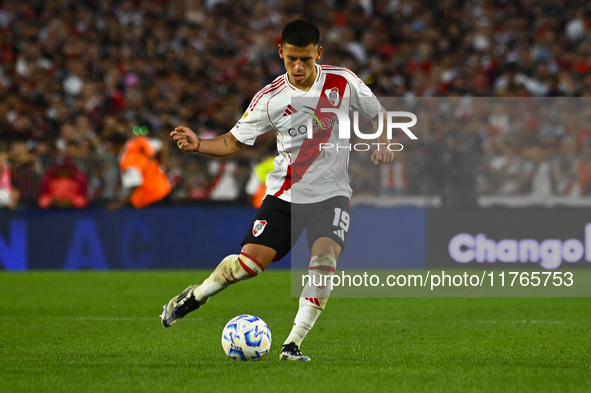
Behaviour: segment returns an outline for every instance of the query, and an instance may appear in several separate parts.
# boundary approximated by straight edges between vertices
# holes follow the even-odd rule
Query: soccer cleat
[[[299,348],[295,343],[296,342],[291,342],[291,343],[283,345],[280,355],[280,360],[306,361],[310,361],[310,358],[302,354]]]
[[[192,285],[187,288],[180,294],[172,298],[163,308],[163,312],[160,317],[164,327],[169,327],[187,314],[199,308],[202,304],[197,301],[194,295],[194,290],[200,285]]]

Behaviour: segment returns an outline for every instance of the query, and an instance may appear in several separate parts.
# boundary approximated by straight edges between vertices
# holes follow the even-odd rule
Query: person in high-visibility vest
[[[143,208],[163,201],[170,193],[172,189],[171,185],[157,158],[157,154],[163,149],[163,143],[159,139],[142,136],[137,136],[127,141],[122,134],[113,134],[109,139],[113,151],[119,151],[118,161],[121,174],[121,183],[124,190],[121,197],[109,205],[109,209],[113,210],[123,207],[129,203],[136,208]]]
[[[259,208],[262,204],[264,198],[266,194],[266,178],[268,173],[274,170],[274,157],[271,156],[267,158],[255,165],[245,188],[246,192],[251,198],[251,202],[252,206]]]

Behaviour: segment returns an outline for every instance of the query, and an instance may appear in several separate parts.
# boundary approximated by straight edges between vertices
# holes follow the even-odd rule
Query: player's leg
[[[308,274],[310,278],[303,290],[299,302],[299,307],[292,330],[285,342],[280,357],[287,360],[310,360],[305,356],[303,356],[299,350],[301,343],[312,328],[325,307],[331,292],[331,277],[335,272],[337,260],[344,248],[349,227],[350,208],[349,199],[344,197],[338,197],[322,202],[313,208],[312,217],[306,226],[308,234],[308,240],[311,245],[311,256]]]
[[[267,266],[271,263],[276,254],[275,250],[269,247],[257,244],[245,244],[239,255],[230,255],[223,259],[216,268],[204,282],[195,289],[195,296],[199,303],[204,304],[212,296],[220,292],[232,284],[252,278],[263,272]]]
[[[195,284],[188,287],[180,294],[174,297],[164,306],[161,318],[164,327],[168,327],[175,323],[189,313],[198,309],[209,300],[209,298],[220,292],[235,283],[249,279],[256,276],[264,271],[274,258],[276,251],[268,247],[254,244],[246,244],[239,255],[233,254],[226,257],[222,260],[213,272],[200,284]]]
[[[302,342],[324,309],[329,298],[331,289],[330,276],[333,275],[336,268],[336,263],[341,251],[340,245],[330,238],[326,237],[322,237],[314,242],[311,251],[311,256],[308,274],[310,278],[302,292],[299,302],[299,306],[291,332],[285,341],[279,358],[286,360],[297,360],[308,361],[311,359],[301,354],[299,348]]]
[[[162,323],[165,327],[169,327],[187,314],[199,308],[208,301],[210,297],[220,292],[232,284],[252,278],[263,272],[276,256],[284,256],[289,250],[289,210],[284,201],[276,201],[270,200],[263,204],[257,213],[242,244],[243,248],[239,255],[234,254],[225,257],[203,283],[191,285],[180,294],[171,299],[164,307],[161,317]],[[283,245],[276,242],[276,236],[282,234],[286,239],[287,250]]]

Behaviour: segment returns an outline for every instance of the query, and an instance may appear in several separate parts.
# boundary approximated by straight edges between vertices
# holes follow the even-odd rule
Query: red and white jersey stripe
[[[302,91],[290,83],[287,73],[280,76],[256,94],[242,118],[231,131],[239,141],[248,145],[253,145],[257,137],[272,129],[276,133],[278,154],[274,162],[274,170],[268,174],[266,179],[267,195],[274,195],[285,201],[297,203],[315,203],[337,196],[351,197],[347,167],[349,155],[349,148],[320,148],[320,143],[334,146],[349,147],[349,138],[341,139],[335,113],[322,111],[321,109],[337,108],[348,113],[353,110],[363,114],[373,120],[381,110],[381,104],[368,87],[352,72],[345,68],[323,65],[316,65],[317,76],[309,91]],[[308,128],[312,124],[313,138],[308,139]]]

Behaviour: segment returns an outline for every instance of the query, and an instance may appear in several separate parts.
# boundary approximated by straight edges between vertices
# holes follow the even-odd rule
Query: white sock
[[[320,302],[318,298],[300,298],[300,303],[298,311],[295,318],[293,327],[289,335],[283,344],[288,344],[292,342],[299,346],[313,326],[323,310],[309,301],[316,301]]]
[[[294,321],[294,325],[289,335],[283,345],[293,342],[299,347],[306,336],[313,326],[324,309],[329,298],[331,289],[329,276],[333,274],[336,266],[336,258],[326,254],[315,256],[311,259],[309,274],[311,278],[316,276],[315,283],[326,282],[327,286],[313,286],[309,281],[304,288],[301,296],[299,300],[299,308]],[[328,276],[327,282],[318,279],[325,276]]]
[[[242,253],[239,255],[230,255],[223,259],[213,272],[210,275],[195,291],[196,298],[201,304],[206,303],[208,299],[234,283],[246,280],[256,276],[264,271],[264,266],[246,254]]]

